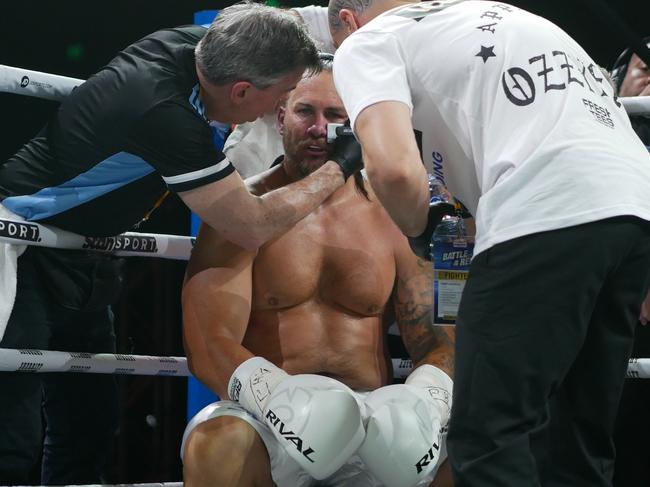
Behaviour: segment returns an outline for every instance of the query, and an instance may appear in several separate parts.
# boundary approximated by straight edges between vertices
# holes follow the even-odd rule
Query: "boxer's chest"
[[[355,218],[334,221],[326,215],[317,215],[306,219],[285,235],[267,245],[261,250],[254,267],[253,298],[253,307],[258,309],[281,308],[295,306],[308,301],[317,300],[329,305],[342,307],[363,315],[379,314],[389,297],[394,283],[395,269],[392,244],[379,233],[379,228],[370,222]]]

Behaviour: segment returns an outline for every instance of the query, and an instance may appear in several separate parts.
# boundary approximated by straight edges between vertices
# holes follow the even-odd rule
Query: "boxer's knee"
[[[245,454],[250,447],[257,433],[252,426],[242,419],[232,416],[221,416],[219,417],[210,419],[196,426],[188,438],[187,443],[185,456],[192,455],[209,455],[209,451],[234,450],[241,454]],[[218,459],[212,458],[213,461]]]
[[[272,486],[268,453],[259,435],[251,425],[240,418],[229,416],[221,416],[197,425],[187,438],[183,459],[184,469],[184,482],[187,487],[196,487],[220,485],[245,486]]]

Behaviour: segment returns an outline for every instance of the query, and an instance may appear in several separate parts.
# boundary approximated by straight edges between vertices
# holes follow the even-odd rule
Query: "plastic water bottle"
[[[474,245],[474,237],[468,235],[464,220],[459,216],[445,216],[438,225],[432,236],[432,262],[434,270],[433,295],[434,300],[433,325],[455,325],[460,300],[469,272],[469,265],[472,257]],[[437,200],[452,201],[451,197],[440,181],[433,176],[429,176],[431,193],[431,203]]]

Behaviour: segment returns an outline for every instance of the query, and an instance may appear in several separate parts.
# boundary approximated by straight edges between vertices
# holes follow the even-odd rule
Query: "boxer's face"
[[[280,108],[278,115],[279,125],[285,150],[285,161],[297,170],[299,176],[304,177],[317,169],[328,160],[331,149],[326,142],[326,124],[331,123],[344,123],[347,119],[347,114],[335,88],[331,72],[324,71],[317,75],[303,78],[298,84],[295,90],[291,92],[284,107]]]
[[[627,70],[619,91],[619,96],[646,96],[650,95],[650,68],[635,54],[633,54],[628,65],[628,69]]]

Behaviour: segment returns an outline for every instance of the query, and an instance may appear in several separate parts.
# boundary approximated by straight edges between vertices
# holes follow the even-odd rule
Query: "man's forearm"
[[[233,373],[238,366],[243,362],[254,356],[251,352],[240,344],[226,338],[221,338],[213,341],[208,349],[212,366],[210,370],[202,370],[204,376],[214,378],[213,390],[217,392],[219,396],[225,399],[229,398],[228,384]]]
[[[429,323],[424,323],[421,327],[413,326],[406,335],[402,334],[402,338],[405,346],[413,362],[414,368],[424,364],[428,364],[438,367],[446,373],[452,378],[454,377],[454,352],[455,332],[453,326],[437,325],[433,325]]]
[[[411,122],[409,107],[401,102],[390,101],[377,103],[366,108],[358,115],[355,128],[363,149],[363,154],[367,175],[372,188],[391,217],[405,235],[413,237],[421,234],[426,227],[429,199],[428,180],[425,167],[422,162]]]
[[[186,347],[189,368],[193,375],[223,399],[228,399],[228,385],[230,378],[237,367],[246,360],[253,357],[252,353],[235,341],[227,338],[218,338],[212,340],[203,347]]]
[[[251,307],[253,254],[245,252],[220,238],[210,227],[202,226],[188,266],[188,270],[181,294],[183,318],[183,343],[190,371],[211,389],[224,398],[228,395],[228,382],[235,368],[244,361],[252,357],[252,353],[241,344],[246,332]]]
[[[299,221],[313,211],[336,190],[342,186],[345,182],[339,167],[335,162],[328,161],[320,168],[306,178],[270,192],[260,197],[260,201],[262,205],[262,217],[255,231],[256,247],[284,233]]]
[[[370,184],[392,219],[406,236],[418,236],[425,230],[427,220],[429,197],[428,181],[426,171],[422,165],[421,171],[416,172],[400,171],[400,161],[395,161],[396,166],[395,171],[372,170],[369,163],[367,171]]]
[[[453,339],[450,335],[450,330],[454,327],[445,325],[436,325],[440,330],[438,331],[442,334],[440,339],[448,341],[452,346],[450,347],[446,345],[428,353],[418,361],[413,360],[414,368],[423,364],[427,364],[435,366],[444,371],[450,378],[454,379],[454,358]]]
[[[314,173],[301,180],[270,192],[262,196],[254,196],[249,192],[236,172],[221,180],[179,194],[188,207],[198,215],[202,221],[215,230],[220,237],[244,249],[252,251],[271,239],[282,234],[315,209],[331,194],[345,183],[343,172],[336,162],[328,161]]]
[[[396,293],[393,299],[396,317],[403,343],[415,367],[425,364],[435,365],[453,378],[454,368],[455,330],[454,326],[441,326],[432,324],[433,308],[433,270],[430,263],[417,258],[417,267],[405,276],[398,276]]]

